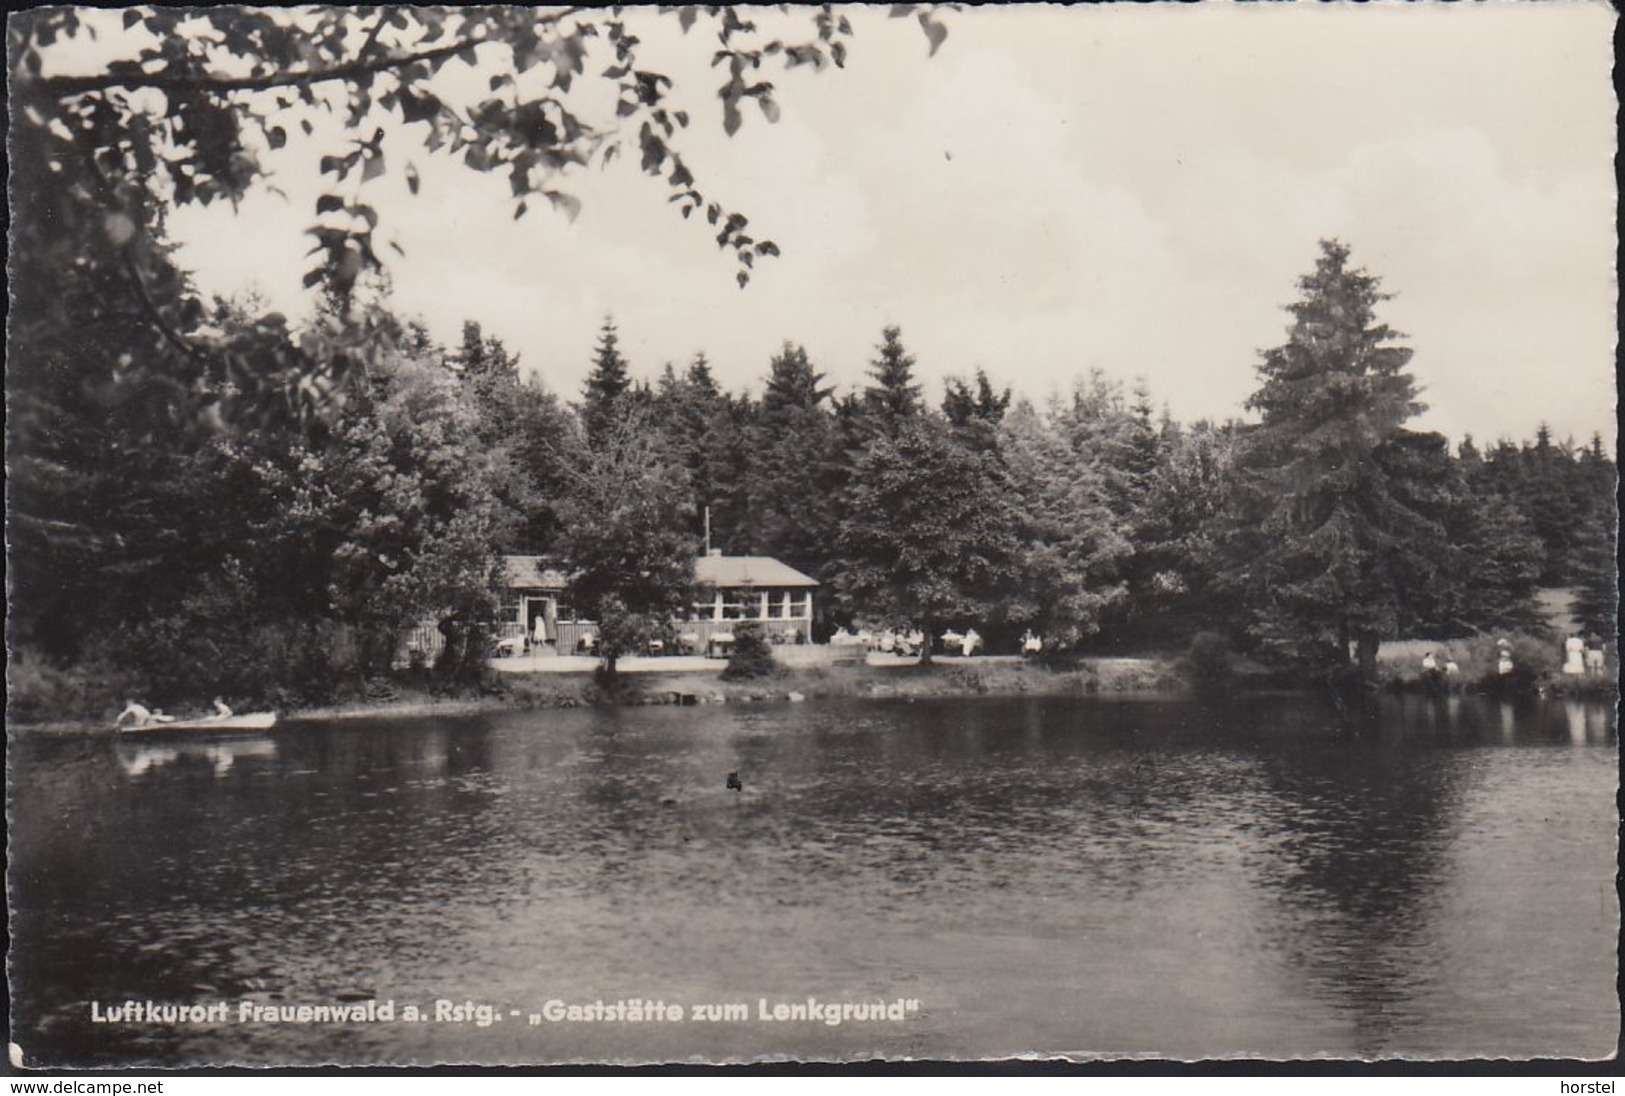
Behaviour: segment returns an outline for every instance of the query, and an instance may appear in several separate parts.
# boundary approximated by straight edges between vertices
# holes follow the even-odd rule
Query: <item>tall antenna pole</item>
[[[710,508],[707,504],[704,508],[704,531],[705,553],[709,557],[711,546]]]

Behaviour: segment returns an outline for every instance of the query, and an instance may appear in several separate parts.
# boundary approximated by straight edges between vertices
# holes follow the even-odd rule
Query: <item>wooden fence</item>
[[[421,659],[423,665],[433,665],[443,649],[445,640],[436,621],[422,621],[406,630],[397,648],[395,663],[398,668],[409,666],[416,660]],[[524,629],[516,622],[498,622],[488,625],[490,639],[493,643],[505,639],[524,637]]]
[[[725,653],[735,631],[744,621],[699,620],[678,622],[673,625],[676,641],[675,646],[661,653],[717,655]],[[397,650],[396,666],[405,667],[420,659],[423,665],[432,665],[444,648],[444,638],[435,621],[423,621],[405,631]],[[591,622],[561,622],[556,625],[557,636],[543,648],[561,655],[590,654],[593,650],[583,642],[587,636],[598,637],[599,625]],[[757,620],[772,645],[806,645],[811,643],[811,621],[794,619],[780,620]],[[489,624],[491,642],[525,638],[525,629],[514,620]]]

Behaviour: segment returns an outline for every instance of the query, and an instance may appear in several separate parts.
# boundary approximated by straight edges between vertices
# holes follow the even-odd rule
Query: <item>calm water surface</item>
[[[1609,708],[1571,702],[1516,708],[1477,701],[1387,701],[1376,722],[1352,730],[1313,700],[1272,698],[1216,710],[1181,701],[1046,698],[629,709],[290,726],[260,738],[134,742],[95,738],[16,741],[10,751],[13,1037],[33,1063],[78,1064],[461,1062],[999,1056],[1027,1052],[1174,1056],[1604,1056],[1616,1047],[1616,737]],[[435,999],[495,1005],[501,1023],[235,1023],[237,1003],[326,1004],[375,1000],[432,1007]],[[749,1021],[624,1024],[527,1022],[546,1002],[632,999],[749,1005]],[[814,997],[822,1001],[918,1000],[907,1020],[864,1023],[762,1022],[757,1008]],[[127,1000],[231,1006],[232,1023],[93,1023]]]

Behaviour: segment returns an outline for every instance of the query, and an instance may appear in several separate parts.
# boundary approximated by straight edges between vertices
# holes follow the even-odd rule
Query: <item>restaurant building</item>
[[[734,627],[743,620],[760,621],[770,642],[782,644],[812,643],[816,580],[769,556],[726,556],[715,550],[695,560],[695,596],[689,612],[672,624],[679,647],[697,653],[715,653],[732,644]],[[552,561],[542,556],[504,556],[506,579],[504,631],[532,638],[532,652],[581,653],[589,649],[597,631],[597,623],[580,613],[568,598],[568,576]]]

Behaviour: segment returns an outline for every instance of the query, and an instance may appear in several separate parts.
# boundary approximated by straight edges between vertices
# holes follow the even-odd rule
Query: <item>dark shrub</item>
[[[1202,695],[1222,695],[1230,690],[1234,677],[1233,655],[1227,637],[1217,633],[1204,631],[1196,634],[1190,644],[1185,659],[1193,688]]]
[[[329,621],[220,623],[187,621],[179,615],[152,619],[113,634],[112,661],[129,671],[138,694],[149,702],[170,705],[201,702],[211,695],[225,695],[234,702],[281,705],[339,698],[349,686],[358,686],[362,679],[354,662],[354,644],[350,629]]]
[[[8,717],[13,723],[70,719],[99,721],[117,711],[131,694],[131,682],[125,674],[101,660],[75,666],[60,666],[30,650],[14,650],[7,665]]]
[[[775,675],[779,670],[760,623],[753,621],[743,621],[734,628],[735,643],[727,665],[720,675],[723,680],[743,680]]]

